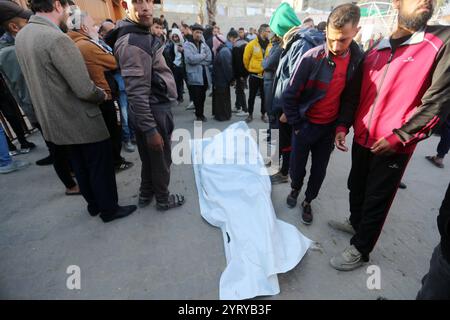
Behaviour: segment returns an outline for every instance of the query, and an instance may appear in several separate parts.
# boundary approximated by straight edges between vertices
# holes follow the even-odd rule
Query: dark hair
[[[314,20],[313,19],[309,17],[310,18],[306,18],[303,22],[303,24],[310,23],[314,24]]]
[[[34,13],[39,12],[52,12],[54,9],[54,4],[56,0],[28,0],[28,5],[30,8]],[[58,0],[61,4],[63,6],[71,5],[74,4],[73,1],[67,0]]]
[[[327,23],[324,21],[320,22],[317,26],[317,29],[322,32],[324,32],[326,29]]]
[[[239,35],[237,31],[233,29],[234,30],[230,30],[227,35],[227,39],[234,38],[238,38],[239,36]]]
[[[182,23],[182,25],[184,28],[191,29],[191,28],[188,24],[184,23]]]
[[[258,32],[259,33],[260,33],[266,29],[266,28],[271,27],[267,24],[263,24],[259,27]]]
[[[164,18],[164,17],[163,13],[161,16],[160,14],[160,18]]]
[[[156,25],[164,26],[164,25],[160,18],[154,18],[153,20],[153,24],[158,24]]]
[[[360,9],[357,5],[348,3],[338,6],[334,9],[333,9],[328,18],[327,22],[327,26],[331,25],[334,28],[339,29],[343,28],[347,24],[351,22],[353,26],[357,26],[360,20]]]
[[[214,21],[212,21],[211,24],[212,27],[214,27],[218,24]]]
[[[171,27],[172,29],[175,28],[179,29],[178,25],[176,25],[178,24],[174,22]]]
[[[245,31],[245,30],[242,26],[241,28],[240,26],[239,31]]]

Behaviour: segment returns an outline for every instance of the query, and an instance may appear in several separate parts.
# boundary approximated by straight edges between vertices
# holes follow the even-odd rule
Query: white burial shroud
[[[271,183],[261,155],[248,127],[245,122],[237,122],[212,138],[191,141],[194,170],[202,217],[212,225],[221,228],[223,234],[227,266],[220,279],[220,299],[246,299],[258,296],[275,295],[280,292],[277,274],[286,272],[294,268],[302,259],[312,242],[300,233],[296,227],[277,219],[271,200]]]

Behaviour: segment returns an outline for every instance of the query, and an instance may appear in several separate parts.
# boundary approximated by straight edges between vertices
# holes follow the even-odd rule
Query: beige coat
[[[104,100],[106,94],[92,82],[89,76],[83,57],[73,41],[48,19],[38,16],[31,16],[29,23],[18,34],[16,38],[16,48],[17,56],[29,90],[37,118],[42,128],[45,139],[58,145],[84,144],[102,141],[107,139],[109,135],[98,104]]]

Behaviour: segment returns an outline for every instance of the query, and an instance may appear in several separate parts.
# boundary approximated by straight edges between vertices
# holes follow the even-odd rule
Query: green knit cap
[[[276,34],[281,37],[285,35],[291,28],[301,25],[301,23],[294,10],[287,2],[283,2],[276,10],[271,17],[269,25],[271,30]]]

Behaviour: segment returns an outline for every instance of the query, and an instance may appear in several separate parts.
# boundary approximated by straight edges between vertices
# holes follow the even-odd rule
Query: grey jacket
[[[210,72],[209,67],[212,63],[212,54],[210,49],[202,40],[200,47],[200,53],[199,49],[194,42],[191,40],[185,42],[183,46],[184,50],[185,63],[187,76],[187,81],[189,85],[204,85],[203,76],[203,69],[205,69],[207,77],[208,82],[208,86],[211,87],[212,83],[212,77]]]
[[[32,124],[37,122],[37,120],[33,108],[30,95],[17,58],[15,47],[15,40],[9,33],[5,33],[0,39],[0,71],[9,89],[16,101],[20,106]]]
[[[124,80],[129,102],[129,116],[130,122],[135,129],[143,133],[150,135],[157,132],[158,126],[154,116],[154,111],[159,110],[170,112],[171,108],[175,103],[177,96],[176,84],[172,73],[163,56],[164,47],[160,39],[152,36],[148,29],[144,28],[133,22],[126,20],[118,21],[117,27],[113,31],[108,34],[106,40],[109,45],[114,48],[114,53],[117,60]]]
[[[98,104],[105,100],[105,93],[94,85],[90,78],[84,61],[80,52],[71,39],[54,24],[46,18],[35,15],[31,17],[28,24],[18,34],[16,38],[16,53],[29,90],[37,118],[42,128],[43,134],[45,139],[58,145],[82,144],[99,142],[107,139],[109,135]]]

